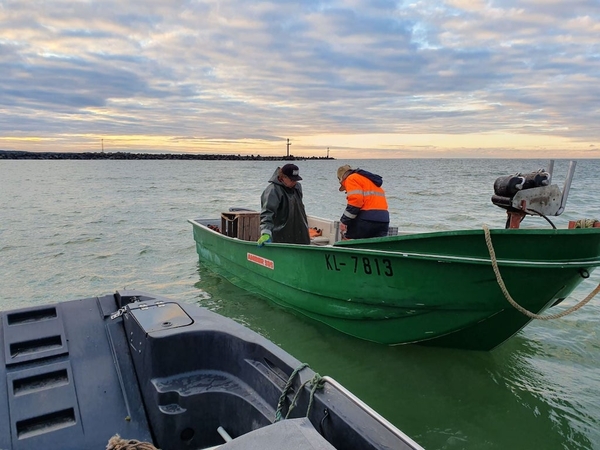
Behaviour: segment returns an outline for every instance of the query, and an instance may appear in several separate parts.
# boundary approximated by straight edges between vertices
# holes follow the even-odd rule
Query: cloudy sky
[[[297,156],[332,156],[338,158],[457,157],[543,157],[600,158],[600,0],[347,0],[252,1],[104,0],[0,0],[0,149],[40,151],[101,151],[157,152],[181,152],[277,155],[286,153],[286,138],[292,143],[289,152]]]

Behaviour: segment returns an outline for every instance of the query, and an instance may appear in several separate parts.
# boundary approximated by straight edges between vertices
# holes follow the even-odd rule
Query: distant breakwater
[[[215,154],[173,154],[169,153],[163,154],[139,153],[117,152],[81,152],[77,153],[63,152],[37,152],[15,151],[4,151],[0,150],[0,159],[39,160],[220,160],[243,161],[287,161],[310,160],[332,160],[336,158],[309,156],[311,157],[281,156],[239,155]]]

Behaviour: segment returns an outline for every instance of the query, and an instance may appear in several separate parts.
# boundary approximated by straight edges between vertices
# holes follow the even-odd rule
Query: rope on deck
[[[490,256],[492,265],[496,278],[497,282],[505,297],[512,306],[530,318],[541,320],[550,320],[563,317],[581,308],[586,304],[600,292],[600,283],[585,299],[566,310],[556,314],[540,315],[534,313],[526,309],[517,303],[511,296],[506,287],[499,270],[494,249],[492,244],[490,232],[488,227],[485,223],[483,227],[485,239]]]
[[[110,438],[107,447],[106,445],[106,450],[159,450],[152,444],[147,442],[143,442],[135,439],[123,439],[117,434]]]

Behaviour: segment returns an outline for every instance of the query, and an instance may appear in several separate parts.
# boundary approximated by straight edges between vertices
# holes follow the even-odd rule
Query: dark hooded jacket
[[[297,183],[293,188],[288,188],[278,179],[279,167],[269,181],[269,184],[262,194],[261,199],[261,207],[260,224],[261,234],[265,233],[271,235],[273,242],[278,243],[310,244],[310,239],[308,229],[308,222],[303,202],[303,196],[301,184]]]

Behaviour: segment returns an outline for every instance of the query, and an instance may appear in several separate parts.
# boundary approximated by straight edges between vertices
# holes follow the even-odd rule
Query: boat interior
[[[256,241],[260,236],[260,214],[256,211],[239,208],[230,208],[229,211],[221,212],[221,219],[196,219],[195,221],[200,224],[208,227],[224,235],[248,241]],[[310,236],[311,238],[311,245],[322,246],[332,245],[342,239],[340,228],[340,222],[309,215],[307,216]],[[395,227],[390,227],[389,235],[397,235],[399,230]]]

